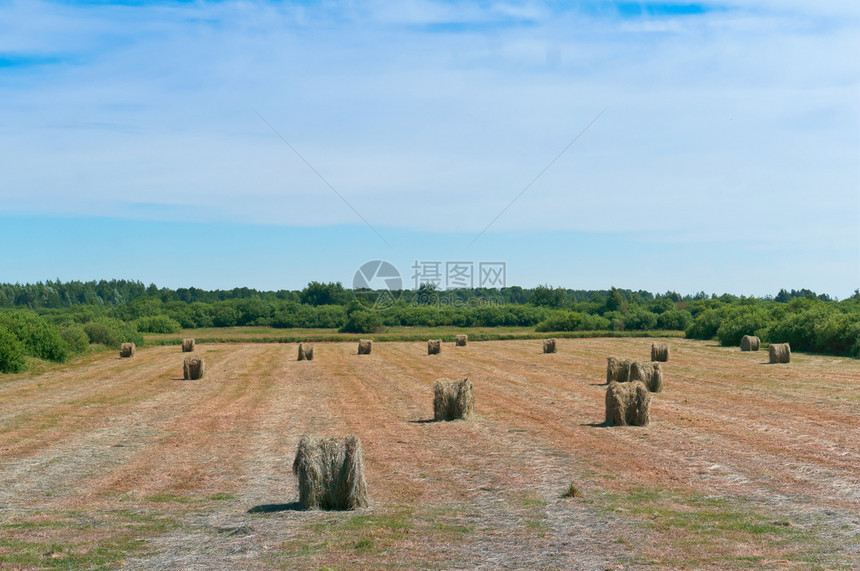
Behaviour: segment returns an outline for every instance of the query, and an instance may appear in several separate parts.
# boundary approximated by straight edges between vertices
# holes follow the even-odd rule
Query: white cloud
[[[860,88],[858,13],[854,3],[724,3],[728,8],[690,17],[626,18],[555,12],[542,3],[471,5],[415,1],[395,4],[301,6],[244,2],[147,7],[14,3],[0,14],[0,55],[54,57],[61,63],[0,68],[0,171],[4,172],[0,196],[10,210],[159,218],[199,204],[208,217],[233,221],[320,225],[356,222],[355,216],[254,114],[258,111],[374,225],[465,232],[480,230],[604,107],[607,113],[493,227],[500,230],[534,229],[655,231],[713,241],[735,235],[774,243],[818,241],[822,246],[857,233]],[[139,208],[138,204],[164,204],[166,208]]]

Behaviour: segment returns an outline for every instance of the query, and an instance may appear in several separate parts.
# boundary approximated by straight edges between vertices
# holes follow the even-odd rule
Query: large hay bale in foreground
[[[619,359],[615,357],[608,357],[607,362],[607,384],[613,381],[622,382],[626,382],[630,380],[630,371],[633,361],[626,359]]]
[[[543,339],[543,353],[555,353],[557,349],[557,344],[555,338],[548,339]]]
[[[360,339],[358,346],[358,355],[367,355],[371,354],[373,344],[372,340],[364,339]]]
[[[455,342],[455,346],[466,346],[468,341],[468,335],[464,334],[457,334]]]
[[[368,505],[363,452],[360,439],[353,434],[345,437],[333,438],[320,438],[312,436],[303,436],[299,443],[292,469],[298,478],[299,498],[302,509],[349,510]]]
[[[645,426],[650,422],[649,409],[651,397],[645,385],[640,381],[634,381],[625,383],[611,382],[607,390],[605,399],[606,415],[606,424],[618,426],[630,425],[635,426]]]
[[[428,355],[440,354],[441,350],[441,346],[442,344],[441,339],[437,339],[433,340],[428,340]]]
[[[662,392],[663,384],[663,375],[661,366],[659,362],[633,362],[630,367],[629,377],[629,381],[634,381],[638,380],[644,383],[649,392],[657,393]]]
[[[651,361],[662,362],[667,362],[669,357],[669,348],[667,344],[663,343],[652,343],[651,348]]]
[[[129,358],[134,357],[136,349],[135,343],[132,342],[128,343],[121,343],[120,356],[122,358]]]
[[[741,351],[758,351],[760,347],[760,339],[756,336],[744,335],[741,340],[740,345]]]
[[[474,406],[473,386],[469,378],[459,380],[441,379],[434,384],[434,419],[447,421],[462,418],[468,418],[472,414]]]
[[[779,344],[771,344],[769,347],[769,363],[789,363],[791,352],[789,343],[783,343]]]
[[[313,360],[314,356],[314,346],[311,344],[299,343],[298,352],[298,361],[307,360]]]
[[[183,370],[185,380],[195,380],[202,379],[205,374],[205,363],[203,358],[186,357],[184,361]]]
[[[195,340],[192,338],[186,338],[182,340],[181,348],[182,352],[193,352],[195,347]]]

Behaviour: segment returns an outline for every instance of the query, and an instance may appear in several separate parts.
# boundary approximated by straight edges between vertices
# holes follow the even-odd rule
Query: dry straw
[[[373,344],[372,340],[366,339],[360,339],[358,346],[358,355],[367,355],[371,354]]]
[[[297,360],[300,361],[306,360],[310,361],[314,359],[314,346],[311,344],[299,343],[298,352],[298,356]]]
[[[650,422],[649,409],[651,397],[645,385],[640,380],[626,383],[611,382],[607,390],[605,399],[606,413],[606,424],[620,426],[628,425],[635,426],[645,426]]]
[[[740,345],[741,351],[758,351],[760,347],[760,339],[756,336],[744,335],[741,340]]]
[[[556,340],[555,338],[543,339],[543,353],[555,353],[557,349]]]
[[[195,347],[195,340],[192,338],[186,338],[182,340],[182,352],[193,352]]]
[[[663,384],[663,375],[660,363],[656,362],[633,362],[630,367],[629,381],[633,381],[638,380],[644,383],[649,392],[657,393],[662,392]]]
[[[663,362],[667,362],[669,358],[669,348],[667,344],[663,343],[652,343],[651,348],[651,361]]]
[[[350,510],[368,505],[367,490],[362,446],[359,438],[353,434],[345,437],[333,438],[320,438],[312,436],[303,436],[300,441],[292,469],[298,478],[299,500],[303,509]]]
[[[468,335],[464,334],[459,334],[456,336],[455,345],[458,346],[466,346],[468,341]]]
[[[619,359],[615,357],[608,357],[607,362],[607,384],[613,381],[622,382],[626,382],[630,380],[630,372],[632,361],[628,359]]]
[[[451,420],[470,417],[474,408],[474,401],[473,386],[469,378],[459,380],[441,379],[434,384],[434,420]]]
[[[128,343],[121,343],[120,356],[122,358],[129,358],[134,357],[136,349],[135,343],[132,342]]]
[[[428,340],[428,355],[440,354],[441,350],[441,343],[442,345],[441,339],[437,339],[433,340]]]
[[[205,363],[203,358],[185,357],[183,367],[184,380],[193,380],[202,379],[205,375]]]
[[[789,363],[790,361],[791,352],[789,343],[782,343],[780,344],[771,344],[769,347],[769,363]]]

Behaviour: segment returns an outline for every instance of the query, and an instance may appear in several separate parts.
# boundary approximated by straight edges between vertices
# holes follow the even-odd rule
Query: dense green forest
[[[51,282],[32,284],[0,284],[0,372],[16,372],[25,369],[28,357],[60,362],[87,351],[92,343],[114,348],[127,341],[144,344],[143,333],[177,334],[183,328],[254,326],[285,328],[336,328],[343,332],[370,333],[394,326],[430,326],[481,327],[507,326],[534,327],[536,331],[628,331],[683,330],[690,339],[717,339],[725,346],[737,345],[744,334],[756,334],[765,342],[790,342],[794,349],[860,357],[860,291],[840,302],[808,290],[781,290],[775,297],[761,298],[700,294],[682,296],[672,291],[661,294],[612,288],[608,290],[572,290],[542,286],[536,288],[474,289],[438,291],[431,287],[395,292],[350,291],[338,283],[312,282],[302,290],[259,291],[247,288],[208,291],[195,288],[170,289],[124,280],[94,282]]]

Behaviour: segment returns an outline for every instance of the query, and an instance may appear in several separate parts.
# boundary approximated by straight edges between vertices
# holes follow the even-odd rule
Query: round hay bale
[[[468,335],[464,334],[457,334],[455,342],[455,346],[467,346],[468,339]]]
[[[187,357],[184,359],[183,370],[183,376],[185,380],[195,380],[202,379],[205,375],[205,363],[203,358]]]
[[[192,338],[186,338],[182,340],[181,349],[182,347],[182,352],[193,352],[195,345],[195,340]]]
[[[362,446],[359,438],[353,434],[344,437],[320,438],[313,436],[303,436],[299,443],[293,466],[293,470],[298,479],[299,499],[302,509],[350,510],[368,505],[367,490]]]
[[[120,358],[130,358],[135,356],[136,346],[134,342],[128,343],[122,343],[120,350]]]
[[[611,382],[607,390],[605,400],[607,425],[622,426],[626,425],[637,426],[644,426],[650,423],[649,409],[651,398],[647,388],[641,381],[634,381],[625,383]]]
[[[556,340],[555,338],[543,339],[543,353],[556,353],[557,347]]]
[[[667,344],[663,343],[652,343],[651,348],[651,361],[663,362],[667,362],[669,357],[669,348]]]
[[[372,340],[366,339],[360,339],[358,346],[358,355],[367,355],[371,354],[373,344]]]
[[[614,357],[608,357],[607,362],[607,384],[614,381],[619,382],[626,382],[630,380],[630,372],[632,361],[628,359],[621,359]]]
[[[663,384],[663,375],[661,366],[659,362],[634,362],[630,365],[629,380],[634,381],[638,380],[644,383],[649,392],[656,393],[662,392]]]
[[[741,340],[740,345],[741,351],[758,351],[760,347],[760,339],[756,336],[744,335]]]
[[[789,343],[782,343],[780,344],[771,344],[769,347],[769,363],[789,363],[790,361],[791,352]]]
[[[442,344],[441,339],[437,339],[433,340],[428,340],[428,355],[440,354],[441,350],[441,346]]]
[[[443,420],[465,419],[471,416],[474,406],[473,386],[469,378],[459,380],[441,379],[434,384],[434,398],[433,402],[434,414],[434,419],[438,421]]]
[[[298,361],[308,360],[309,361],[313,360],[314,356],[314,346],[311,344],[299,343],[298,352]]]

